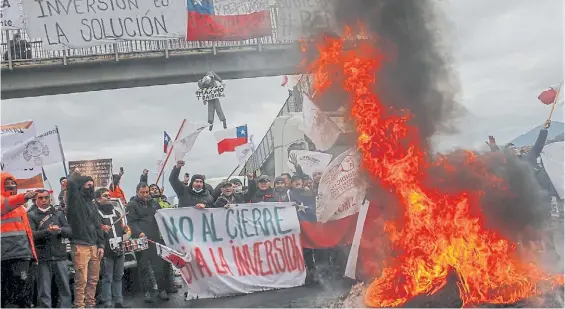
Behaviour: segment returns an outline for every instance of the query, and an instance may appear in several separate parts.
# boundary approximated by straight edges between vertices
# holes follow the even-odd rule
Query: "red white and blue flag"
[[[270,13],[268,6],[268,1],[246,0],[187,0],[187,8],[188,12],[186,37],[188,41],[224,41],[243,40],[271,35],[272,31]]]
[[[164,133],[164,153],[167,154],[170,149],[172,142],[171,138],[165,130]]]
[[[246,144],[248,142],[248,138],[247,125],[234,128],[218,131],[214,133],[217,143],[218,153],[221,154],[225,152],[235,152],[235,147]]]
[[[341,245],[351,244],[355,233],[358,216],[358,212],[340,219],[332,220],[323,223],[317,220],[315,202],[305,202],[310,205],[304,205],[301,200],[297,213],[300,222],[301,232],[301,240],[303,248],[311,248],[315,249],[328,248],[332,248]]]

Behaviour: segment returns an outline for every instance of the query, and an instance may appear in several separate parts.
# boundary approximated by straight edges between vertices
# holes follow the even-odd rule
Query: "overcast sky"
[[[500,143],[507,141],[544,122],[550,110],[538,101],[537,97],[542,90],[563,80],[563,2],[559,0],[453,0],[441,2],[450,22],[444,34],[451,46],[455,60],[454,67],[460,79],[462,92],[460,99],[470,113],[459,120],[461,133],[456,136],[440,138],[442,147],[458,146],[480,147],[491,133]],[[126,173],[121,185],[129,198],[133,193],[143,167],[155,172],[157,159],[161,159],[163,130],[167,131],[173,138],[183,118],[193,121],[206,121],[207,108],[194,100],[195,84],[182,84],[9,100],[2,100],[1,111],[2,124],[31,119],[35,120],[38,133],[47,130],[55,125],[59,126],[67,160],[113,158],[115,171],[122,165]],[[280,86],[282,77],[227,80],[227,97],[221,101],[230,127],[248,123],[250,134],[254,134],[257,145],[287,97],[288,91]],[[227,176],[237,164],[236,156],[231,152],[218,157],[213,134],[206,130],[201,135],[192,152],[187,155],[187,166],[182,172],[203,173],[210,177]],[[63,174],[62,164],[46,166],[46,173],[55,187]],[[552,119],[563,121],[563,108],[559,108]],[[150,182],[155,181],[155,174],[150,173]]]

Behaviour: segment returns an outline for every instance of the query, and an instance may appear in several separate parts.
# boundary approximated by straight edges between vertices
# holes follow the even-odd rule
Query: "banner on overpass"
[[[21,29],[23,28],[22,15],[22,8],[19,0],[2,0],[0,3],[0,18],[1,30],[6,30]]]
[[[281,40],[297,40],[311,37],[328,30],[332,31],[336,31],[337,27],[334,15],[337,4],[337,0],[313,1],[298,1],[276,0],[278,10],[277,19],[277,26],[278,38]]]
[[[186,37],[186,1],[157,0],[153,1],[141,0],[115,1],[70,1],[44,0],[42,1],[22,1],[23,8],[27,19],[27,30],[30,37],[43,39],[43,48],[50,50],[59,50],[71,48],[81,48],[132,40],[164,40]]]

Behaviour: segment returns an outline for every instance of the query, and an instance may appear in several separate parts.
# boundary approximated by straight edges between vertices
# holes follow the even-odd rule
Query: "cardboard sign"
[[[95,187],[107,187],[111,183],[112,177],[112,159],[99,159],[95,160],[69,161],[69,170],[71,173],[78,168],[81,174],[85,176],[89,176],[93,178]]]
[[[222,84],[221,86],[217,86],[208,88],[202,88],[197,90],[196,93],[197,100],[206,101],[216,99],[223,97],[225,97],[225,88]]]

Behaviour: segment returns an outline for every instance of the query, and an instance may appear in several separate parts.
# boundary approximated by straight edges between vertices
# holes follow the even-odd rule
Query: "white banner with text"
[[[242,204],[233,208],[204,209],[188,208],[162,209],[157,212],[156,217],[160,232],[167,246],[182,253],[192,253],[192,261],[180,269],[183,278],[188,286],[187,299],[200,298],[214,298],[304,285],[306,274],[300,239],[300,227],[295,207],[290,203],[259,203],[257,204]]]
[[[81,48],[132,40],[159,40],[185,38],[186,34],[186,2],[175,0],[129,0],[107,1],[75,1],[43,0],[41,1],[23,1],[22,5],[27,19],[26,29],[30,37],[42,39],[44,48],[48,50],[60,50],[70,48]]]

